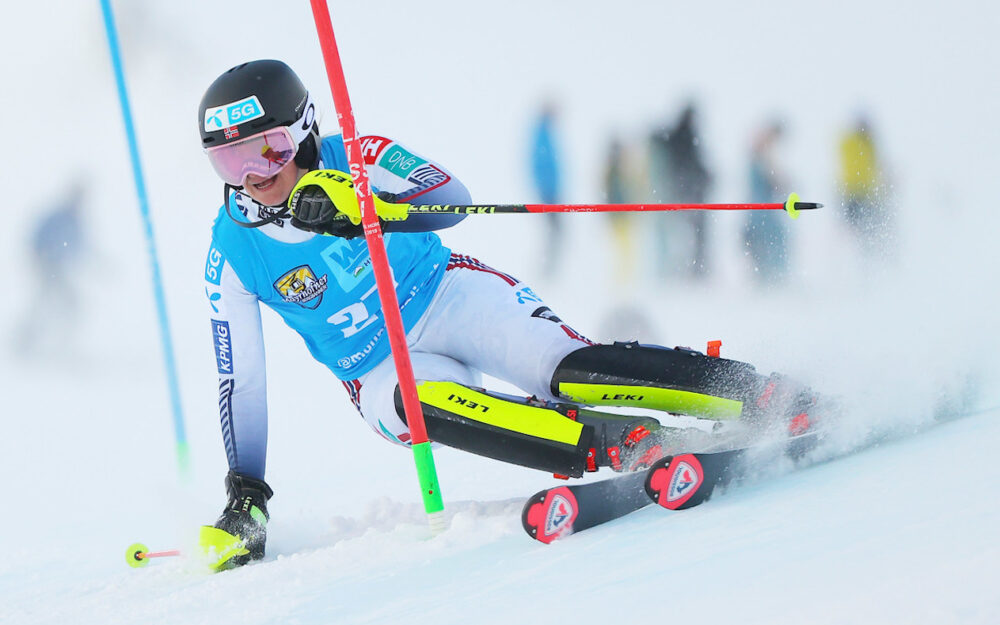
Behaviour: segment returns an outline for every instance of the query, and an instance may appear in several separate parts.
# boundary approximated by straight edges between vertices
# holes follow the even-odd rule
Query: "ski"
[[[745,449],[712,453],[691,453],[665,457],[646,470],[617,476],[601,481],[575,485],[564,485],[540,491],[528,499],[522,511],[522,525],[529,536],[545,544],[622,517],[654,503],[673,510],[690,508],[707,500],[716,486],[732,475],[732,468]]]
[[[644,491],[651,503],[655,503],[670,510],[683,510],[699,505],[710,498],[716,486],[726,483],[737,477],[740,461],[746,453],[746,448],[714,453],[691,453],[664,457],[653,464],[644,474]]]
[[[717,452],[682,453],[664,457],[645,470],[616,476],[606,480],[575,485],[564,485],[540,491],[527,500],[522,511],[522,526],[531,538],[546,544],[567,536],[617,519],[654,503],[671,510],[684,510],[708,501],[716,488],[742,476],[748,467],[744,459],[751,450],[761,449],[759,444],[745,447]],[[798,459],[814,446],[823,433],[815,430],[787,439],[778,452]]]
[[[522,525],[529,536],[543,543],[548,544],[558,539],[622,517],[652,503],[644,491],[645,471],[639,471],[601,481],[574,485],[566,485],[539,491],[527,501],[522,511]]]

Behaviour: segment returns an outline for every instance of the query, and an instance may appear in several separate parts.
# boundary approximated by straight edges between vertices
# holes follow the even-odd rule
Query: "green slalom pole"
[[[443,511],[444,507],[431,448],[418,396],[397,297],[382,234],[372,196],[370,183],[363,156],[341,61],[326,0],[310,0],[327,72],[355,188],[360,205],[363,229],[370,256],[393,358],[407,422],[410,429],[411,443],[424,505],[433,535],[445,530]]]
[[[430,441],[413,444],[414,458],[425,511],[428,515],[432,533],[437,534],[445,529],[443,513],[444,505],[437,476]]]

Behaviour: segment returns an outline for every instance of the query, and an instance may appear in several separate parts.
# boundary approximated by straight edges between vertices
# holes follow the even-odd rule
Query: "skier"
[[[762,422],[771,416],[796,417],[805,413],[809,394],[778,376],[760,376],[751,365],[694,352],[628,343],[594,344],[561,320],[524,282],[443,246],[434,230],[452,226],[461,215],[407,215],[398,203],[467,204],[472,200],[466,188],[448,169],[407,149],[390,138],[370,134],[360,139],[392,270],[429,437],[435,442],[492,458],[566,476],[578,476],[605,466],[617,471],[636,470],[660,458],[670,444],[669,431],[652,418],[602,414],[581,405],[634,406],[714,418]],[[342,136],[320,136],[313,99],[293,71],[281,61],[259,60],[233,67],[210,84],[198,108],[203,150],[224,184],[224,203],[215,222],[205,275],[219,379],[221,427],[230,470],[226,478],[228,503],[213,527],[203,528],[201,547],[214,554],[216,567],[238,565],[263,557],[271,489],[265,481],[267,417],[263,342],[259,304],[268,305],[302,336],[312,355],[340,379],[363,418],[378,435],[403,446],[410,442],[357,205]],[[528,399],[491,393],[480,387],[483,373],[511,382],[531,395]]]

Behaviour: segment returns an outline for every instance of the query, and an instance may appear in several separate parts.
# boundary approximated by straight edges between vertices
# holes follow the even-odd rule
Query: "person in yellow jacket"
[[[886,183],[878,151],[867,119],[861,115],[853,128],[844,134],[839,143],[839,159],[840,167],[839,184],[843,197],[843,205],[846,219],[867,255],[884,248],[890,233],[890,218]]]

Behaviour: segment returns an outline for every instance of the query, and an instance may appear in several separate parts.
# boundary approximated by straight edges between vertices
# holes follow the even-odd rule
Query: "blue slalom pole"
[[[152,272],[153,286],[173,416],[179,473],[185,478],[189,471],[189,451],[185,431],[176,367],[158,258],[143,173],[125,80],[118,38],[110,0],[100,0],[125,128],[127,136],[135,184],[142,217]]]

